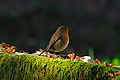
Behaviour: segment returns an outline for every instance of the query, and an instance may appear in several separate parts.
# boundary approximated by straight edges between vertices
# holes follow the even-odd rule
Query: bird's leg
[[[62,52],[57,52],[56,54],[60,57],[64,58],[68,58],[69,59],[68,55],[66,54],[60,53]]]
[[[53,54],[60,55],[61,55],[61,52],[56,52]]]

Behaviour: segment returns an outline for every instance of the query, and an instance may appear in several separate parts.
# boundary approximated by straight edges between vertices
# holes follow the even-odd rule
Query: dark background
[[[22,49],[23,50],[32,53],[39,49],[40,48],[44,49],[48,43],[48,42],[50,38],[54,32],[60,25],[64,25],[68,26],[70,31],[69,33],[70,37],[70,41],[69,46],[64,52],[69,53],[73,52],[76,54],[81,56],[89,54],[89,50],[93,50],[95,57],[95,58],[99,58],[101,59],[104,57],[118,56],[120,53],[120,0],[89,0],[57,0],[27,0],[14,0],[16,1],[10,0],[1,0],[0,3],[0,42],[5,42],[17,46],[18,50]]]

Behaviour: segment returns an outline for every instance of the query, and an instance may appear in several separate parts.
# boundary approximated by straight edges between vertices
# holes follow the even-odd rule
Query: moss
[[[112,78],[106,73],[110,72],[114,72],[119,71],[119,69],[111,67],[107,67],[103,65],[99,65],[94,63],[87,63],[75,60],[63,59],[59,59],[61,58],[54,59],[46,57],[40,56],[36,56],[31,54],[23,55],[19,55],[3,53],[0,53],[0,79],[3,80],[35,80],[33,79],[38,80],[78,80],[82,79],[87,80],[107,80],[111,79],[115,80],[120,79],[120,78],[118,75],[116,78]]]

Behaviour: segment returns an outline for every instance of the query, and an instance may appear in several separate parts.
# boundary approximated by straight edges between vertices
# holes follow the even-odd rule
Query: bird
[[[69,30],[67,26],[62,26],[58,27],[58,28],[52,36],[47,46],[39,55],[43,54],[42,53],[46,51],[50,51],[56,53],[57,52],[61,52],[66,49],[69,43],[69,33],[68,35]]]

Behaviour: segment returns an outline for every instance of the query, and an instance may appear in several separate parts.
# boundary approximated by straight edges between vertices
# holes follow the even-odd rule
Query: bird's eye
[[[66,30],[67,30],[67,28],[63,29]]]

